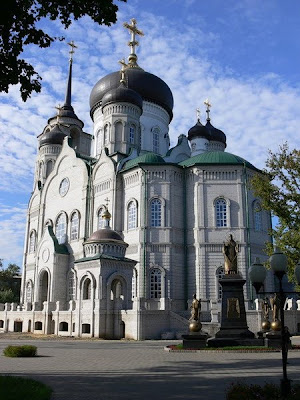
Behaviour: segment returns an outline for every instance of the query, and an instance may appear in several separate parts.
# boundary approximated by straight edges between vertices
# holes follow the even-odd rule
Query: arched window
[[[104,207],[100,207],[97,214],[97,226],[98,228],[96,229],[101,229],[105,226],[105,222],[103,218],[102,219],[103,212],[104,214],[105,209]]]
[[[106,124],[104,128],[104,132],[103,136],[104,140],[104,145],[108,143],[109,139],[108,125]]]
[[[71,240],[77,240],[79,237],[79,215],[77,211],[75,211],[71,216],[70,227],[71,225]]]
[[[74,272],[70,272],[68,282],[68,296],[69,300],[75,300],[75,276]]]
[[[160,299],[161,297],[162,292],[161,287],[161,271],[158,269],[152,269],[151,273],[150,274],[150,298],[153,299]]]
[[[137,226],[137,210],[135,201],[131,201],[128,206],[128,210],[127,208],[128,214],[128,222],[127,224],[128,230],[133,229],[135,229]]]
[[[216,225],[216,227],[227,227],[228,223],[227,212],[227,205],[225,199],[220,198],[215,201]]]
[[[55,234],[59,244],[65,243],[66,241],[67,224],[66,217],[65,213],[61,213],[58,217],[56,223],[55,230]]]
[[[29,253],[34,253],[36,248],[36,231],[34,230],[32,230],[30,234],[29,245]]]
[[[53,162],[52,160],[48,160],[46,166],[46,179],[49,176],[53,169]]]
[[[130,144],[134,144],[135,142],[135,132],[136,130],[134,125],[131,125],[129,131],[129,142]]]
[[[216,283],[217,299],[220,300],[221,300],[222,296],[222,287],[219,282],[219,280],[223,278],[224,274],[224,269],[222,266],[218,268],[216,272]]]
[[[254,227],[255,231],[261,231],[262,229],[262,210],[259,201],[255,201],[253,204],[253,211]]]
[[[159,153],[159,130],[158,128],[154,128],[153,131],[153,152],[155,153]]]
[[[31,303],[32,301],[32,282],[30,281],[28,281],[26,285],[26,294],[25,299],[26,297],[26,303]]]
[[[92,289],[92,284],[90,279],[88,278],[84,281],[83,290],[83,300],[86,300],[91,299]]]
[[[162,212],[161,201],[158,199],[153,199],[151,202],[151,226],[154,227],[159,227],[161,226],[162,218]]]
[[[43,177],[43,162],[40,162],[39,167],[39,175],[38,173],[39,177],[40,181]]]

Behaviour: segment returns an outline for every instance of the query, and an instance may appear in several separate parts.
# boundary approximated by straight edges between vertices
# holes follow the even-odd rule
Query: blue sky
[[[205,112],[203,101],[208,97],[213,105],[211,113],[212,123],[227,134],[227,151],[242,156],[262,169],[270,148],[274,151],[287,140],[291,148],[300,148],[300,2],[296,0],[226,0],[164,0],[128,0],[127,4],[119,3],[118,23],[110,27],[102,27],[95,24],[87,17],[76,22],[65,32],[58,22],[41,21],[41,25],[52,35],[65,35],[67,41],[74,40],[78,47],[74,56],[73,89],[72,103],[79,118],[83,120],[87,132],[92,133],[92,122],[89,115],[89,95],[95,83],[106,74],[119,69],[118,60],[129,55],[128,41],[130,35],[121,25],[134,17],[145,34],[138,49],[139,64],[144,69],[159,76],[167,82],[174,94],[174,118],[170,126],[171,142],[175,144],[179,135],[186,132],[196,121],[195,108],[200,107],[203,121]],[[22,263],[23,239],[25,230],[26,208],[32,188],[36,153],[36,136],[41,133],[49,118],[56,114],[54,107],[63,103],[68,69],[68,46],[63,42],[58,42],[47,49],[41,49],[31,46],[25,49],[24,57],[32,62],[42,77],[43,92],[34,95],[25,104],[21,101],[17,87],[12,87],[8,94],[0,93],[0,257],[9,262]]]

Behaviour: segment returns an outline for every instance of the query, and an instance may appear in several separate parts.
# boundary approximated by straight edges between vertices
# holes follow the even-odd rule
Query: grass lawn
[[[10,376],[0,376],[0,400],[49,400],[51,396],[52,389],[40,382],[30,379],[18,377]]]

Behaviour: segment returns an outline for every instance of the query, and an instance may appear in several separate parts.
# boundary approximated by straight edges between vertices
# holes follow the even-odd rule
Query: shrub
[[[8,357],[33,357],[37,355],[37,348],[36,346],[28,345],[24,345],[20,346],[9,346],[4,349],[3,354]]]
[[[237,383],[231,385],[228,391],[227,390],[226,400],[241,400],[239,399],[248,400],[282,400],[280,386],[273,384],[268,384],[268,383],[263,386],[257,385],[249,385],[242,383]],[[300,400],[300,385],[296,385],[292,387],[291,393],[286,400]]]
[[[49,400],[51,396],[52,389],[40,382],[30,379],[12,376],[0,376],[0,400]]]

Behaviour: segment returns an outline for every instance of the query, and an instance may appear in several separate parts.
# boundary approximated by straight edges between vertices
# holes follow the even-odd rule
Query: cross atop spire
[[[200,121],[200,108],[197,108],[196,111],[196,115],[197,121],[201,122]]]
[[[67,44],[71,47],[71,48],[69,52],[70,56],[70,59],[69,60],[71,64],[73,60],[74,49],[77,48],[78,48],[74,43],[73,39],[72,41]]]
[[[210,121],[210,109],[212,106],[212,105],[209,100],[210,99],[206,99],[204,102],[204,105],[206,105],[207,121]]]
[[[131,52],[128,58],[129,62],[127,67],[138,67],[137,61],[137,57],[135,53],[136,52],[136,48],[139,44],[139,43],[136,39],[136,35],[143,36],[145,36],[143,32],[136,27],[137,23],[136,19],[132,18],[131,20],[131,24],[127,23],[128,22],[123,23],[123,26],[127,29],[128,29],[131,36],[129,43],[128,41],[128,46],[130,46],[130,50]]]

